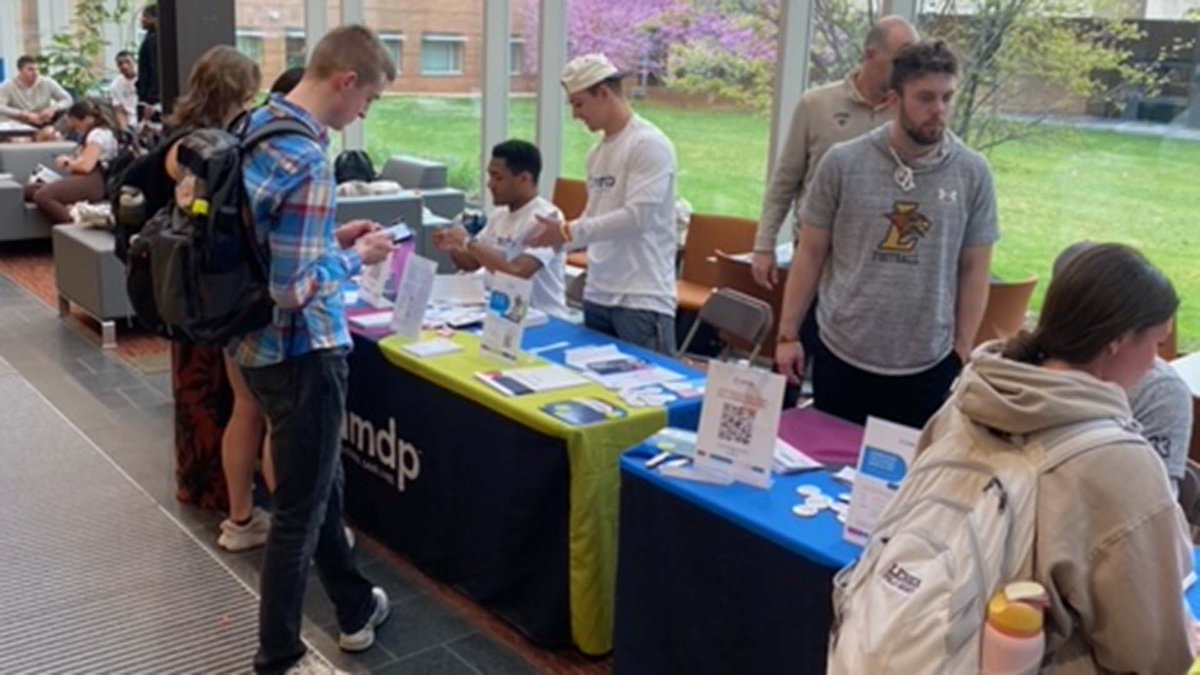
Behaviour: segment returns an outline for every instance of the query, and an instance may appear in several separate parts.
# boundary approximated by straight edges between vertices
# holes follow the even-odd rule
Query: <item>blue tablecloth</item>
[[[792,476],[777,476],[770,490],[763,490],[738,483],[728,486],[718,486],[665,477],[657,471],[645,468],[644,461],[655,452],[646,445],[622,457],[621,469],[722,518],[732,522],[786,549],[827,567],[839,569],[857,558],[862,549],[842,539],[842,527],[832,510],[826,510],[811,518],[802,518],[792,514],[792,507],[805,501],[795,492],[798,486],[808,484],[815,485],[832,498],[850,491],[850,487],[835,480],[824,470]]]

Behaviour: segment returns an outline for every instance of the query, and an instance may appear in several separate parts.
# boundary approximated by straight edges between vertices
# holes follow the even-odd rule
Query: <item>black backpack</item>
[[[106,190],[114,219],[115,255],[123,262],[128,263],[129,240],[139,233],[150,217],[169,204],[173,197],[174,181],[166,174],[165,161],[167,153],[173,145],[189,133],[192,129],[181,129],[156,142],[154,146],[123,161],[120,156],[110,165]],[[126,198],[122,204],[122,194]]]
[[[260,143],[275,136],[298,134],[317,141],[311,129],[296,119],[277,119],[247,136],[243,125],[234,131],[199,129],[186,134],[179,142],[178,162],[188,172],[193,198],[188,205],[171,200],[151,217],[129,244],[126,287],[138,320],[153,330],[200,343],[219,344],[268,325],[275,309],[268,290],[269,252],[256,234],[244,188],[242,168],[245,158]]]
[[[335,181],[340,184],[349,181],[356,181],[371,182],[376,180],[376,173],[370,156],[364,150],[347,150],[340,153],[335,161]]]

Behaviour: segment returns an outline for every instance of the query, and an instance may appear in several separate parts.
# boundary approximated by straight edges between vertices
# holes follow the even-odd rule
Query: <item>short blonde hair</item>
[[[319,41],[312,53],[305,74],[322,80],[340,72],[353,71],[363,83],[377,82],[383,77],[389,83],[395,80],[397,73],[396,68],[383,44],[372,30],[362,25],[348,25],[332,30]]]

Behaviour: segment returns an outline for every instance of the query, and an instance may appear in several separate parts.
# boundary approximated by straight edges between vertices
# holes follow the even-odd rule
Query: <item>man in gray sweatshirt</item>
[[[971,348],[986,302],[991,249],[998,236],[994,190],[987,162],[946,129],[958,80],[958,59],[943,42],[912,44],[900,51],[894,62],[888,101],[897,114],[894,121],[853,140],[835,146],[821,159],[800,211],[800,240],[785,289],[776,354],[777,368],[795,382],[804,376],[804,349],[797,341],[799,324],[819,287],[819,338],[813,358],[815,407],[860,424],[870,415],[919,428],[940,407]]]
[[[73,102],[73,98],[59,83],[49,77],[40,75],[36,61],[33,56],[25,55],[17,59],[17,74],[0,86],[0,118],[6,118],[21,122],[39,129],[48,128]]]

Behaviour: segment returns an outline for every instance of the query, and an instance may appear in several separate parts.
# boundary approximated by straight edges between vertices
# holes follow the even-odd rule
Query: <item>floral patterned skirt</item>
[[[175,433],[177,500],[205,509],[228,510],[228,495],[222,467],[221,446],[223,430],[230,417],[234,397],[225,371],[222,348],[177,341],[172,343],[172,382],[175,405]]]

